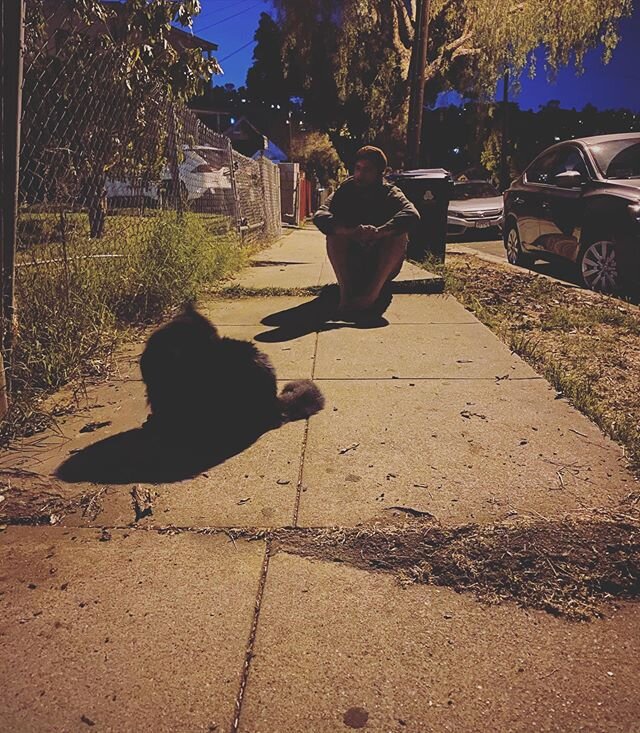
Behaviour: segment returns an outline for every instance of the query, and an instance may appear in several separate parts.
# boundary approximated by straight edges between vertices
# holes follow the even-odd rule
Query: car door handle
[[[520,205],[524,203],[524,199],[520,197],[516,197],[514,200],[514,203],[518,205]]]
[[[551,207],[550,203],[546,201],[543,201],[541,206],[542,206],[543,209],[550,209]]]

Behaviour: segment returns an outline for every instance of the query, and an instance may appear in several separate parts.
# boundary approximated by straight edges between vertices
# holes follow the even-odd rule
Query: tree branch
[[[398,35],[401,42],[406,49],[411,49],[414,36],[414,21],[410,16],[404,0],[392,0],[396,15]]]

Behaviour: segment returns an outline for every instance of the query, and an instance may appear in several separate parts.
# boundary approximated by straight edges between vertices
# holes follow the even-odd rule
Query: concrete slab
[[[239,286],[257,288],[277,287],[282,288],[294,288],[315,287],[335,283],[336,279],[326,253],[325,237],[318,230],[307,228],[294,231],[269,248],[258,253],[252,260],[252,265],[240,274],[231,284]],[[404,292],[425,290],[429,292],[434,292],[442,287],[442,279],[406,261],[396,281],[398,291]]]
[[[265,434],[240,453],[192,478],[170,483],[151,484],[140,481],[138,486],[150,488],[155,497],[152,515],[137,522],[141,526],[170,526],[195,528],[210,527],[270,527],[290,525],[293,521],[305,428],[305,422],[296,422]],[[79,513],[65,517],[64,526],[120,526],[132,524],[136,520],[131,496],[132,482],[125,485],[110,486],[106,495],[101,499],[102,509],[96,517]],[[81,484],[87,489],[92,488],[87,484]]]
[[[261,543],[231,542],[226,538],[189,534],[162,537],[155,533],[111,531],[111,540],[100,542],[98,530],[66,530],[50,528],[11,528],[0,535],[3,664],[0,668],[0,702],[3,730],[31,732],[105,730],[201,731],[230,730],[250,633],[264,550]]]
[[[147,414],[141,387],[137,387],[137,395],[131,390],[115,405],[106,403],[67,418],[59,425],[60,433],[48,432],[19,452],[5,453],[0,462],[0,469],[17,469],[34,472],[50,480],[51,490],[68,500],[101,489],[106,489],[90,512],[79,511],[66,517],[62,522],[68,526],[121,526],[130,524],[136,519],[131,494],[132,486],[149,487],[155,496],[153,515],[141,524],[170,525],[187,527],[230,526],[280,526],[290,524],[293,520],[305,427],[304,421],[289,424],[265,434],[256,441],[225,461],[204,469],[191,479],[181,474],[166,476],[162,469],[149,468],[143,454],[136,447],[141,439],[137,430]],[[54,477],[55,471],[69,458],[82,458],[82,450],[95,445],[91,452],[66,480]],[[100,422],[102,417],[113,419],[112,424],[93,433],[79,432],[89,421]],[[111,388],[112,396],[116,396],[127,390]]]
[[[390,306],[384,313],[384,317],[391,325],[402,324],[449,324],[453,325],[462,324],[479,324],[478,320],[453,297],[445,294],[435,294],[418,297],[401,294],[393,296]]]
[[[308,297],[276,296],[278,297],[257,297],[233,299],[220,299],[211,301],[202,309],[215,325],[221,327],[232,326],[247,326],[251,325],[260,326],[264,318],[296,307],[315,299]]]
[[[52,474],[62,461],[73,452],[78,452],[99,441],[140,427],[148,415],[144,386],[142,380],[124,379],[91,386],[73,413],[59,418],[54,428],[22,441],[11,451],[3,451],[0,457],[0,469],[18,468],[46,475]],[[66,496],[75,496],[78,492],[77,487],[60,482]]]
[[[221,299],[209,302],[203,311],[220,329],[227,326],[268,325],[268,320],[273,321],[272,325],[276,325],[279,319],[306,304],[312,303],[317,299],[310,297],[276,296],[278,297],[258,297],[234,299]],[[400,294],[394,295],[389,307],[383,315],[391,324],[431,324],[438,323],[461,324],[479,324],[478,320],[455,299],[449,295],[425,295],[421,297]]]
[[[415,325],[393,325],[380,328],[330,330],[319,334],[315,373],[316,379],[448,378],[477,379],[493,379],[507,375],[511,378],[534,378],[539,377],[526,363],[516,356],[483,325],[478,322],[474,323]]]
[[[276,371],[277,378],[282,381],[287,381],[299,379],[309,379],[312,375],[316,344],[316,333],[302,334],[284,343],[277,343],[261,342],[255,344],[261,351],[268,355]],[[264,331],[264,327],[248,326],[220,326],[220,334],[227,337],[249,341],[253,340],[257,334]]]
[[[150,487],[156,497],[153,516],[147,522],[163,525],[194,526],[280,526],[290,524],[293,519],[305,426],[303,421],[270,432],[225,461],[214,460],[193,478],[182,473],[168,475],[163,469],[155,470],[140,449],[142,438],[139,430],[148,415],[144,385],[139,377],[138,358],[142,343],[127,348],[120,358],[123,366],[114,380],[90,388],[78,411],[59,419],[54,429],[22,442],[19,450],[5,451],[0,457],[0,469],[29,471],[38,474],[54,493],[67,500],[101,489],[106,489],[91,512],[79,512],[64,518],[64,525],[86,526],[129,525],[135,518],[131,495],[132,486]],[[315,333],[288,343],[260,344],[260,348],[270,356],[281,378],[279,388],[288,380],[311,377],[315,344]],[[223,326],[219,327],[222,335],[249,340],[256,332],[256,326]],[[53,475],[65,461],[72,458],[83,462],[66,481]],[[98,425],[98,429],[90,430],[91,424]]]
[[[256,255],[255,261],[290,261],[303,260],[308,263],[317,262],[322,262],[326,260],[326,250],[325,237],[313,225],[306,228],[289,230],[280,240]]]
[[[349,526],[388,515],[392,507],[404,507],[430,513],[443,523],[490,522],[519,514],[550,517],[584,507],[603,506],[620,500],[637,485],[625,466],[621,448],[602,435],[596,426],[556,395],[544,380],[490,382],[486,381],[395,381],[318,382],[327,400],[326,408],[310,422],[303,469],[299,524],[303,526]]]
[[[244,270],[241,275],[229,283],[233,286],[238,286],[250,288],[298,288],[315,287],[320,284],[322,269],[321,263],[315,264],[305,264],[269,266]]]
[[[414,586],[402,589],[391,577],[337,565],[279,554],[271,559],[260,613],[252,666],[240,717],[240,732],[312,731],[318,733],[362,728],[373,733],[444,731],[470,733],[488,729],[516,733],[564,733],[577,730],[604,733],[636,730],[639,711],[640,679],[639,670],[640,638],[637,633],[640,607],[626,606],[610,619],[584,624],[570,623],[539,612],[526,612],[513,605],[483,607],[470,596],[443,589]]]

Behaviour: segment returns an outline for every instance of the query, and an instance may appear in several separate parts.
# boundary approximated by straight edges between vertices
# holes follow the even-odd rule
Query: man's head
[[[372,146],[364,146],[358,150],[355,157],[354,180],[357,185],[364,186],[370,186],[380,182],[387,167],[387,159],[383,151],[379,148]]]

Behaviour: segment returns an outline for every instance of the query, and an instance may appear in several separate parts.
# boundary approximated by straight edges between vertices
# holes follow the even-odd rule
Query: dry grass
[[[233,541],[240,538],[269,541],[272,554],[280,551],[330,562],[345,563],[366,571],[392,573],[403,583],[416,583],[450,587],[459,592],[471,592],[484,603],[516,602],[520,607],[538,609],[572,620],[586,620],[604,615],[618,601],[638,599],[640,591],[640,494],[631,494],[618,508],[576,512],[556,520],[523,520],[485,525],[471,524],[445,527],[433,520],[399,518],[396,523],[380,522],[349,528],[328,528],[238,529],[162,527],[158,531],[168,534],[190,531],[206,534],[226,534]]]

